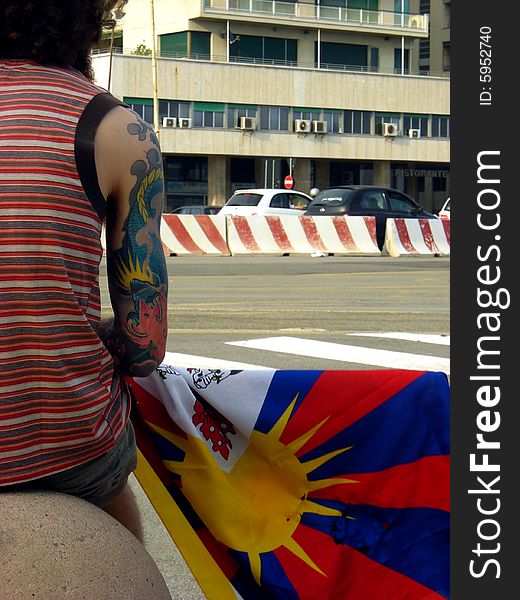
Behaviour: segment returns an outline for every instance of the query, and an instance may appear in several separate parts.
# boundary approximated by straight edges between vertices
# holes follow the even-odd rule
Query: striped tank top
[[[105,91],[93,85],[77,71],[41,66],[31,61],[0,60],[0,485],[15,484],[55,473],[79,465],[108,451],[123,433],[129,414],[129,403],[110,356],[95,331],[100,319],[99,265],[102,255],[101,232],[103,223],[83,190],[75,158],[75,137],[79,119],[92,98]]]

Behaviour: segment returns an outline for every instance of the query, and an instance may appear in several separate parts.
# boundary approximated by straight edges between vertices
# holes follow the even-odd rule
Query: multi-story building
[[[129,0],[110,40],[106,40],[93,60],[98,82],[123,99],[152,124],[156,117],[164,159],[168,210],[185,203],[223,204],[234,189],[248,187],[283,187],[284,176],[292,174],[297,189],[307,192],[314,187],[353,183],[387,184],[411,194],[428,209],[438,209],[449,192],[449,76],[433,60],[425,70],[418,45],[430,39],[430,10],[411,12],[408,0]],[[444,5],[443,0],[432,0],[431,4]]]
[[[450,70],[450,32],[451,0],[414,0],[420,12],[428,15],[430,24],[430,35],[425,39],[420,39],[419,44],[418,63],[420,72],[427,75],[431,73],[436,73],[449,74]]]

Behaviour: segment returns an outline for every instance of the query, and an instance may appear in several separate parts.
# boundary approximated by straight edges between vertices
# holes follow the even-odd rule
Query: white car
[[[438,215],[441,220],[445,220],[450,221],[450,197],[448,197],[439,212]]]
[[[237,190],[218,213],[220,215],[234,215],[241,216],[264,215],[302,215],[307,208],[312,199],[309,195],[299,191],[283,189],[244,189],[242,190]]]

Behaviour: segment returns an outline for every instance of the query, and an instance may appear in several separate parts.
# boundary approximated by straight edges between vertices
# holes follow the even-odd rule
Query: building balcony
[[[202,0],[202,7],[199,17],[249,22],[253,20],[258,23],[341,30],[359,33],[369,33],[417,38],[428,38],[429,15],[399,13],[382,10],[369,10],[323,5],[319,3],[293,2],[274,0]]]

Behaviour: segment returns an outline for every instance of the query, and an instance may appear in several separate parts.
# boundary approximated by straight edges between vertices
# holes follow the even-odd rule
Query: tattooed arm
[[[165,259],[160,237],[160,227],[164,197],[164,183],[161,152],[158,141],[152,129],[129,110],[119,107],[112,110],[103,120],[96,134],[95,147],[96,165],[100,186],[107,200],[107,264],[109,288],[115,318],[102,321],[99,331],[100,336],[123,372],[137,376],[146,376],[162,361],[165,351],[167,328],[167,304],[168,282]]]

